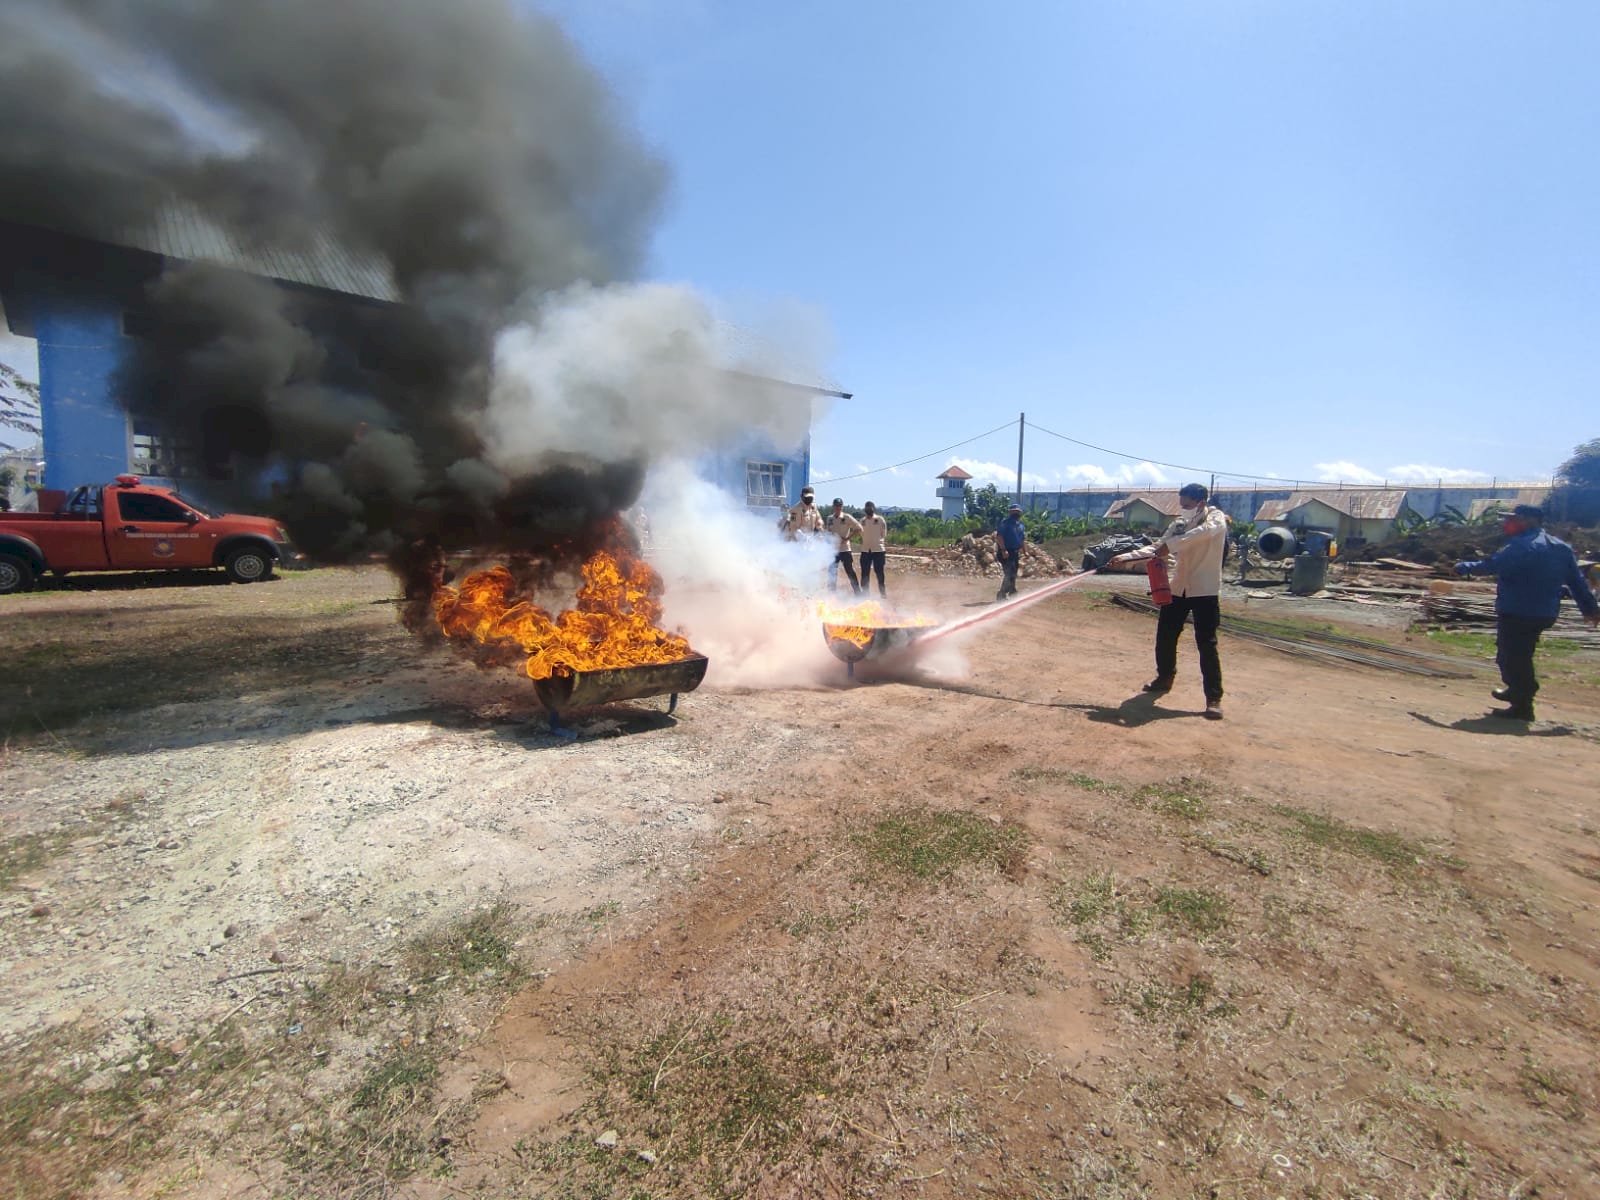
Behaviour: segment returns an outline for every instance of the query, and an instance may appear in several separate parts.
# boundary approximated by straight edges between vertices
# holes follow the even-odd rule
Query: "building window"
[[[197,478],[202,475],[196,455],[186,443],[163,434],[140,422],[133,424],[130,469],[135,474],[165,478]]]
[[[783,507],[787,504],[786,464],[749,460],[747,464],[747,497],[749,505],[761,507]]]

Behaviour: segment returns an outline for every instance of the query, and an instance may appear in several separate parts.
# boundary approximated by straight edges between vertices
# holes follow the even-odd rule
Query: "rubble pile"
[[[995,556],[995,544],[993,536],[967,534],[955,543],[932,550],[903,548],[896,548],[895,555],[903,566],[920,573],[956,577],[1000,577],[1002,569]],[[1018,574],[1019,579],[1034,579],[1059,576],[1068,573],[1065,565],[1058,559],[1030,541],[1023,548]]]

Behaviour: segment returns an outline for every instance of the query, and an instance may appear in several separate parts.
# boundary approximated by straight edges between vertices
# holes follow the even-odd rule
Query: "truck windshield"
[[[216,515],[189,497],[173,492],[174,498],[195,511],[201,516],[208,519],[213,519]]]

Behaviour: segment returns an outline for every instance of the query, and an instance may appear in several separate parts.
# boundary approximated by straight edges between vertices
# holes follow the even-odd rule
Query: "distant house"
[[[1404,489],[1363,489],[1346,491],[1295,492],[1285,499],[1268,500],[1261,505],[1254,517],[1258,525],[1283,525],[1296,530],[1315,530],[1331,533],[1338,542],[1351,545],[1383,541],[1393,534],[1396,523],[1403,514],[1410,512]]]
[[[1180,511],[1178,490],[1142,492],[1113,502],[1106,510],[1104,516],[1107,521],[1118,521],[1132,528],[1164,526],[1177,517]]]
[[[974,477],[957,465],[952,465],[936,477],[940,485],[936,491],[936,496],[941,500],[941,517],[945,520],[956,520],[966,516],[965,497],[966,484]]]

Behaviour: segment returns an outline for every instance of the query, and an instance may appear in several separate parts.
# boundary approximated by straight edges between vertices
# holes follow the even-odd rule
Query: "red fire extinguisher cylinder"
[[[1158,557],[1147,560],[1147,574],[1149,579],[1151,599],[1159,606],[1166,606],[1172,602],[1173,596],[1170,585],[1170,577],[1168,567],[1164,560]]]

